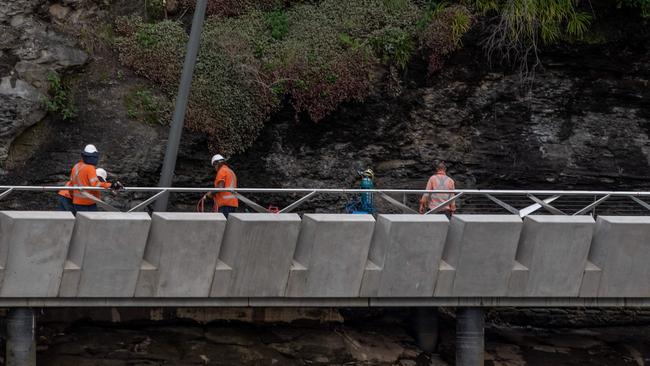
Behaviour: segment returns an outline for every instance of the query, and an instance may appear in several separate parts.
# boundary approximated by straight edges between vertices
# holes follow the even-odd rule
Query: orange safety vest
[[[68,190],[64,189],[59,191],[58,190],[58,195],[62,196],[69,199],[72,199],[71,192],[71,190]],[[65,186],[72,186],[71,181],[67,181],[65,184]]]
[[[426,186],[426,190],[454,190],[455,186],[454,181],[443,172],[437,172],[435,175],[431,176]],[[452,193],[433,193],[431,194],[423,194],[422,200],[426,202],[428,199],[428,206],[430,210],[435,208],[452,197]],[[456,206],[455,201],[444,207],[443,210],[454,211],[456,210]]]
[[[224,188],[237,188],[237,179],[235,173],[227,165],[223,165],[217,172],[214,183],[215,188],[217,188],[220,182],[224,182]],[[238,200],[233,192],[219,192],[214,195],[214,200],[218,207],[228,206],[233,207],[238,207]]]
[[[73,168],[71,172],[70,181],[72,186],[87,187],[99,187],[110,188],[112,184],[100,181],[96,174],[96,170],[95,166],[79,161]],[[73,198],[73,203],[77,205],[88,206],[95,204],[95,202],[89,198],[83,196],[79,190],[74,190],[72,194]],[[86,192],[100,199],[100,191],[88,191]]]

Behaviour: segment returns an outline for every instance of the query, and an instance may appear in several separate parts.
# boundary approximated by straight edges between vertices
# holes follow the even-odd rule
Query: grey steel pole
[[[190,91],[193,74],[200,45],[201,36],[207,3],[207,0],[197,0],[193,18],[191,30],[186,52],[185,58],[172,121],[159,183],[159,187],[170,187],[172,183],[182,131],[184,123],[184,119]],[[156,202],[154,209],[157,211],[166,211],[168,205],[169,193],[164,193]]]
[[[35,334],[35,322],[33,310],[30,308],[11,308],[8,313],[7,317],[6,328],[7,337],[6,344],[6,358],[8,366],[36,366],[36,350],[34,332]]]
[[[423,351],[431,353],[435,352],[438,342],[438,308],[434,307],[416,307],[414,310],[414,328],[416,335],[418,345]]]
[[[484,312],[483,308],[477,307],[465,307],[457,309],[456,316],[456,366],[480,366],[484,365]]]

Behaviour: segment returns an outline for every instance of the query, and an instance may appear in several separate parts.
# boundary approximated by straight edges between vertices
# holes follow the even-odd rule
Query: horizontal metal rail
[[[415,194],[433,193],[448,194],[461,193],[471,195],[525,195],[529,194],[536,195],[586,196],[591,195],[598,195],[650,197],[650,191],[597,191],[575,190],[501,190],[479,189],[433,190],[403,189],[361,189],[297,188],[225,188],[195,187],[191,188],[185,187],[125,187],[123,191],[136,192],[154,192],[167,191],[171,193],[230,192],[251,193],[308,193],[312,192],[321,193],[344,193],[348,194],[369,193],[383,193],[394,194],[398,193]],[[108,188],[96,187],[62,186],[14,186],[0,185],[0,190],[29,191],[47,191],[72,190],[101,191],[112,191]]]
[[[390,194],[412,195],[435,194],[446,198],[443,202],[423,213],[428,214],[446,211],[453,202],[458,202],[461,197],[465,200],[479,200],[484,199],[508,213],[524,217],[542,209],[554,215],[576,215],[595,214],[596,207],[600,207],[606,201],[616,198],[626,198],[632,204],[643,209],[644,213],[650,214],[650,205],[640,198],[650,197],[650,192],[640,191],[601,191],[541,190],[503,190],[481,189],[430,190],[408,189],[350,189],[328,188],[221,188],[199,187],[126,187],[120,192],[137,193],[151,193],[149,197],[124,211],[129,212],[143,210],[166,193],[207,193],[232,192],[246,205],[256,212],[267,212],[271,211],[242,194],[244,193],[263,194],[301,194],[302,197],[283,208],[274,212],[284,213],[292,211],[317,195],[358,195],[364,193],[376,194],[397,209],[405,213],[418,213],[415,209],[408,206],[405,198],[403,203],[390,196]],[[102,187],[54,186],[0,186],[0,200],[17,192],[56,192],[61,190],[78,191],[98,204],[100,208],[109,211],[123,211],[89,194],[90,191],[112,191]],[[562,197],[577,200],[561,210],[552,204],[559,201]],[[511,203],[506,202],[508,196],[517,196],[519,209]]]

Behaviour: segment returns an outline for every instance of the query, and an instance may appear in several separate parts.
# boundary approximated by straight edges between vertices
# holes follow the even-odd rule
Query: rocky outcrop
[[[3,1],[0,5],[0,33],[4,35],[0,41],[0,164],[7,159],[11,142],[27,128],[42,120],[46,113],[44,102],[47,96],[48,86],[48,75],[55,73],[62,73],[71,68],[83,65],[87,62],[88,56],[85,52],[75,47],[75,42],[62,34],[56,32],[46,20],[41,19],[39,12],[44,4],[44,0],[21,0],[17,1]]]
[[[517,71],[487,67],[482,50],[468,42],[432,80],[425,80],[424,66],[413,63],[404,78],[401,95],[395,97],[376,93],[363,103],[347,104],[318,125],[308,121],[296,122],[290,108],[276,114],[249,151],[230,160],[242,187],[316,187],[347,188],[357,185],[356,170],[372,166],[377,175],[377,186],[384,188],[423,188],[436,158],[446,160],[460,188],[473,188],[650,190],[650,72],[649,35],[637,32],[636,38],[595,45],[574,45],[543,50],[541,69],[530,89],[522,88]],[[14,184],[61,184],[85,143],[96,143],[104,153],[100,164],[128,185],[149,186],[156,184],[162,163],[167,127],[144,124],[130,119],[123,98],[138,87],[155,88],[118,65],[111,52],[96,54],[73,85],[75,103],[79,108],[77,118],[67,122],[52,120],[30,129],[13,144],[2,180]],[[205,136],[185,130],[176,171],[175,184],[179,186],[211,186],[213,175],[209,162],[208,140]],[[315,197],[304,206],[305,210],[342,211],[347,199],[343,197]],[[43,200],[32,196],[2,201],[10,207],[43,207]],[[175,209],[192,211],[199,195],[183,195],[172,198]],[[291,202],[292,197],[253,197],[264,205],[282,206]],[[125,207],[144,197],[127,194],[110,200]],[[57,17],[71,17],[74,12],[50,7],[49,12]],[[48,61],[49,66],[64,65],[62,61]],[[11,58],[18,64],[17,55],[28,54],[13,52]],[[410,204],[416,205],[417,197],[409,197]]]

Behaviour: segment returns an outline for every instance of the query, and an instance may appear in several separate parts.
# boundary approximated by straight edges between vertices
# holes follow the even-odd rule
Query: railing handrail
[[[336,188],[257,188],[253,187],[245,188],[223,188],[201,187],[125,187],[123,191],[134,192],[159,192],[163,191],[181,193],[224,192],[259,193],[308,193],[312,192],[321,193],[343,193],[347,194],[362,193],[400,193],[413,194],[436,193],[462,193],[465,195],[483,195],[487,194],[494,195],[572,195],[576,196],[581,195],[639,196],[650,196],[650,191],[599,191],[577,190],[522,190],[476,189],[435,190],[417,189],[358,189]],[[0,185],[0,190],[4,190],[11,189],[15,191],[48,191],[71,190],[102,191],[107,191],[111,189],[100,187],[66,186],[22,186]]]

